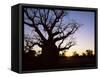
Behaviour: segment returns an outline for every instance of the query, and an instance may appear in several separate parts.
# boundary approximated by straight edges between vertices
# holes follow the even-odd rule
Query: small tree
[[[82,56],[86,57],[84,56],[87,56],[86,53],[85,54],[83,51]]]
[[[93,51],[91,50],[86,50],[87,57],[88,56],[93,56]]]
[[[78,57],[80,55],[75,51],[74,50],[73,55],[74,57]]]

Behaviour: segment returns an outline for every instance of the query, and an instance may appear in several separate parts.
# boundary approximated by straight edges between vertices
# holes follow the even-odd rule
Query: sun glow
[[[72,52],[67,51],[63,54],[65,55],[63,56],[70,57],[73,55]]]

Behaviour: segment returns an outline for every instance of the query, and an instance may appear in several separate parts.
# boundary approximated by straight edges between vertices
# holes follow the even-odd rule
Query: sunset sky
[[[88,49],[95,51],[94,50],[94,12],[80,11],[72,11],[68,10],[68,17],[67,15],[65,19],[68,20],[72,20],[70,19],[75,20],[81,24],[83,24],[79,29],[74,35],[76,41],[76,45],[71,48],[68,50],[65,51],[69,51],[65,54],[68,55],[72,55],[72,52],[77,51],[80,55],[83,51],[84,52]],[[24,25],[24,34],[31,34],[31,31],[32,29],[26,25]]]
[[[74,35],[76,38],[77,44],[68,50],[69,51],[71,52],[76,51],[79,53],[83,52],[88,49],[90,49],[94,51],[94,12],[90,12],[76,11],[69,11],[69,16],[68,14],[69,18],[77,20],[77,22],[81,23],[82,24],[83,24],[79,29]],[[67,52],[71,55],[73,54],[71,53]]]

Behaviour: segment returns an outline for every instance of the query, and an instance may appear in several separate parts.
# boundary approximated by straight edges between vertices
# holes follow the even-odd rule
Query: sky
[[[72,54],[72,52],[77,51],[80,55],[83,51],[84,52],[88,49],[95,51],[94,50],[94,12],[80,11],[72,11],[68,10],[68,16],[65,17],[65,20],[75,20],[79,23],[83,25],[79,28],[79,29],[74,35],[76,41],[76,45],[72,47],[68,50],[65,51],[67,51],[66,54],[67,56],[71,56]],[[24,29],[25,33],[25,34],[29,34],[27,33],[31,34],[31,30],[33,30],[31,28],[25,25]]]
[[[79,28],[79,29],[74,35],[76,39],[77,43],[76,41],[77,44],[68,50],[69,51],[68,54],[72,55],[72,53],[70,52],[76,51],[80,54],[83,52],[85,52],[85,50],[89,49],[94,51],[94,12],[90,12],[78,11],[69,11],[69,16],[68,14],[69,18],[70,18],[75,20],[81,24],[83,25]]]

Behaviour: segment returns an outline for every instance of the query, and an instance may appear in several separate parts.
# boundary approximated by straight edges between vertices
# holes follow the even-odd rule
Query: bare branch
[[[60,48],[65,39],[66,38],[62,39],[61,43],[59,44],[58,48]],[[63,35],[64,37],[64,32]]]
[[[62,37],[58,37],[54,39],[55,41],[56,42],[65,38],[69,37],[69,36],[74,34],[78,29],[80,26],[80,25],[76,23],[71,23],[70,26],[71,24],[70,28],[72,29],[63,36]],[[67,28],[66,27],[66,29],[67,29]]]
[[[55,10],[53,10],[54,13],[56,17],[53,23],[52,22],[51,30],[50,28],[51,32],[58,21],[59,23],[59,19],[61,18],[62,15],[63,17],[64,11],[63,10],[59,11],[62,12],[58,14],[58,12],[57,14]]]
[[[34,25],[29,23],[25,21],[24,20],[24,24],[29,25],[31,27]]]
[[[29,19],[32,21],[32,25],[29,25],[27,22],[27,26],[28,25],[31,27],[35,28],[35,30],[39,35],[43,41],[46,41],[45,37],[43,35],[38,28],[34,21],[35,20],[30,17],[28,11],[27,13],[27,9],[25,10],[24,11]],[[26,25],[26,22],[25,23]]]
[[[75,42],[71,42],[73,41],[69,42],[69,43],[64,46],[66,47],[58,48],[59,51],[62,51],[70,48],[75,45]]]

